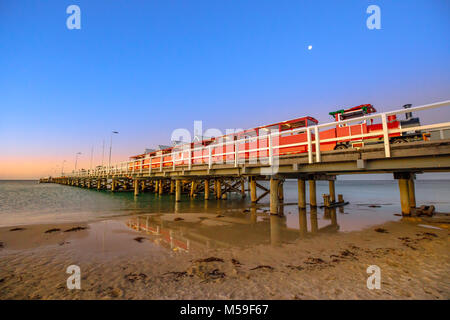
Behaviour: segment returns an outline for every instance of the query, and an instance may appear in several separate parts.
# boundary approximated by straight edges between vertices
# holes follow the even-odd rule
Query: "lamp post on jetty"
[[[77,168],[77,166],[78,155],[79,155],[83,154],[81,152],[77,152],[79,153],[76,153],[75,166],[75,172]]]
[[[64,163],[67,161],[65,160],[64,159],[62,163],[61,176],[64,176]]]
[[[112,131],[110,139],[110,145],[109,160],[109,167],[111,166],[111,162],[112,146],[112,142],[113,134],[119,134],[119,132],[117,131]]]

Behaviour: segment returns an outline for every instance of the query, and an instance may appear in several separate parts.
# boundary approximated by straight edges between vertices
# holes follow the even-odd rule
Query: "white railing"
[[[339,142],[362,141],[369,138],[380,138],[384,144],[385,157],[391,157],[389,137],[395,134],[400,135],[405,132],[419,131],[423,132],[440,131],[440,138],[444,139],[443,130],[450,129],[450,121],[404,128],[399,127],[389,128],[388,116],[395,116],[408,113],[440,108],[450,110],[450,100],[411,108],[367,115],[362,117],[279,132],[278,131],[254,137],[246,137],[242,139],[224,142],[216,141],[207,146],[191,148],[189,144],[174,147],[170,153],[134,160],[121,162],[115,165],[102,167],[90,170],[79,170],[68,175],[74,177],[104,176],[119,175],[150,174],[155,171],[162,171],[170,168],[174,171],[181,166],[191,170],[193,165],[199,164],[208,165],[209,169],[215,164],[232,164],[236,167],[243,163],[259,164],[266,166],[271,166],[277,161],[282,149],[305,147],[293,153],[308,153],[308,163],[321,162],[321,146],[327,143],[332,145]],[[353,135],[351,130],[355,127],[347,124],[364,121],[380,119],[379,129],[368,132],[363,132],[365,127],[361,124],[361,131]],[[324,132],[319,130],[331,127],[348,128],[348,136],[320,138],[320,134]],[[297,134],[307,141],[280,144],[280,137],[293,136]]]

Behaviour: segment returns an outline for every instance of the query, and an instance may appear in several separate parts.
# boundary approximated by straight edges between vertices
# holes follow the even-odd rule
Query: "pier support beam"
[[[97,190],[100,190],[101,188],[101,179],[99,179],[101,178],[97,179]]]
[[[415,188],[414,177],[411,177],[408,181],[409,200],[409,204],[411,208],[415,208],[416,206]]]
[[[306,191],[305,180],[303,179],[298,179],[298,207],[303,209],[306,208]]]
[[[330,202],[333,203],[336,201],[335,185],[335,181],[333,180],[329,180],[329,190],[330,198]]]
[[[163,180],[159,180],[159,184],[158,189],[159,195],[162,195],[163,193]]]
[[[284,200],[284,187],[283,180],[279,180],[278,191],[278,198],[280,202],[283,202]]]
[[[309,180],[309,187],[310,205],[311,207],[315,207],[317,206],[316,193],[316,181],[314,180]]]
[[[245,188],[245,182],[243,178],[241,181],[241,194],[244,199],[246,197]]]
[[[144,192],[145,191],[146,183],[144,179],[142,182],[141,180],[141,191]]]
[[[191,185],[190,196],[191,198],[194,197],[195,192],[196,188],[196,181],[194,180],[192,180]]]
[[[217,183],[217,187],[215,188],[217,188],[216,193],[217,191],[217,196],[216,194],[217,199],[222,199],[222,188],[220,179],[217,179],[216,182]]]
[[[170,194],[173,194],[174,192],[175,182],[176,181],[172,180],[170,182]]]
[[[116,180],[113,178],[111,181],[111,191],[114,192],[116,191]]]
[[[257,196],[256,183],[256,179],[255,177],[251,177],[250,183],[250,187],[251,201],[252,203],[256,203],[257,201]]]
[[[279,197],[278,191],[279,193],[279,180],[272,177],[270,180],[270,214],[278,214],[279,200],[278,195]]]
[[[409,195],[408,180],[406,179],[398,179],[398,180],[400,195],[401,206],[402,210],[402,214],[406,215],[410,215],[410,208]]]
[[[415,178],[415,173],[403,172],[394,173],[394,179],[398,179],[399,191],[400,195],[401,209],[403,215],[411,215],[411,207],[414,201],[414,207],[415,205],[415,197],[414,190],[410,190],[410,181],[412,181],[412,189],[414,189],[413,181],[411,180]],[[410,199],[411,196],[414,199]]]
[[[207,179],[205,179],[204,186],[204,198],[205,200],[209,200],[209,180]]]
[[[133,181],[134,185],[134,196],[138,196],[139,194],[139,180],[136,179]]]
[[[180,202],[181,200],[181,182],[178,178],[175,182],[175,194],[176,202]]]

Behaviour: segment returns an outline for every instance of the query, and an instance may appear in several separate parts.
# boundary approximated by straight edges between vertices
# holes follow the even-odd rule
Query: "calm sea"
[[[198,199],[191,200],[186,195],[176,206],[172,195],[159,196],[152,193],[145,193],[135,198],[131,192],[123,192],[113,193],[106,191],[88,190],[75,187],[52,184],[40,184],[36,181],[0,181],[0,226],[47,223],[92,221],[115,216],[131,216],[156,213],[219,213],[223,215],[235,215],[243,214],[244,208],[250,207],[249,196],[242,200],[240,196],[232,195],[226,200],[214,200],[204,201],[200,194]],[[357,230],[372,225],[382,223],[386,221],[401,219],[394,214],[400,213],[399,196],[397,182],[393,180],[386,181],[374,180],[336,181],[336,194],[343,194],[345,200],[351,203],[337,211],[337,222],[341,231]],[[416,196],[418,205],[427,204],[434,204],[439,212],[450,212],[450,180],[416,180]],[[288,228],[299,228],[299,217],[297,205],[288,205],[283,208]],[[284,189],[285,195],[285,203],[297,202],[297,181],[286,181]],[[328,182],[318,182],[317,188],[318,202],[322,201],[321,195],[328,192]],[[329,218],[325,212],[319,208],[317,212],[319,227],[326,225]],[[261,211],[268,205],[268,196],[261,204]],[[369,207],[374,204],[378,207]]]

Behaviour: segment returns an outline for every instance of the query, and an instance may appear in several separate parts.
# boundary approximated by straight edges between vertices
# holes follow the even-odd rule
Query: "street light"
[[[64,176],[64,163],[67,161],[65,160],[64,159],[62,163],[61,176]]]
[[[109,161],[109,167],[111,167],[111,162],[112,146],[112,140],[113,134],[119,134],[119,132],[117,131],[112,131],[110,139],[110,146]]]
[[[75,168],[75,172],[77,168],[77,166],[78,155],[79,155],[83,154],[81,152],[77,152],[79,153],[76,153]]]

